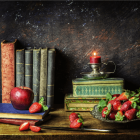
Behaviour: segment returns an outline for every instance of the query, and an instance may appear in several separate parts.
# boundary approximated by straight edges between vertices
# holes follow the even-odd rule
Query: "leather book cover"
[[[48,110],[40,112],[34,113],[30,113],[29,110],[21,110],[15,109],[11,103],[0,103],[0,118],[4,118],[15,119],[36,119],[40,120],[44,119],[46,115],[48,115],[50,110],[50,106],[48,106]]]
[[[33,80],[33,50],[32,49],[29,49],[25,50],[25,86],[31,88],[32,90]]]
[[[47,105],[50,105],[52,110],[54,107],[54,84],[55,70],[55,52],[56,54],[55,49],[49,49],[48,52],[48,76],[47,81],[48,79],[47,84]]]
[[[35,120],[21,119],[7,119],[3,118],[1,119],[0,117],[0,122],[3,123],[7,124],[20,125],[25,122],[29,122],[31,126],[36,126],[40,125],[44,123],[50,119],[51,119],[51,115],[49,113],[44,119],[40,120]]]
[[[25,72],[25,50],[23,49],[20,49],[16,50],[16,87],[23,86],[25,86],[25,76],[24,78]]]
[[[40,86],[39,99],[42,97],[44,97],[44,102],[46,105],[46,99],[47,101],[46,97],[47,99],[47,58],[48,48],[42,48],[41,51],[41,55],[40,70]]]
[[[5,40],[1,42],[1,72],[2,76],[1,74],[2,80],[2,103],[11,103],[10,98],[10,94],[11,90],[15,87],[15,47],[17,40],[17,39],[13,42],[9,42],[5,41]]]
[[[33,49],[33,86],[34,98],[33,102],[38,102],[39,100],[39,94],[40,80],[40,49]]]

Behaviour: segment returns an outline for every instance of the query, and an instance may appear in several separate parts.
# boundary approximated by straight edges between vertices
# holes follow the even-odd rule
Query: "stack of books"
[[[10,91],[15,87],[24,86],[28,87],[32,89],[34,93],[34,101],[32,102],[38,102],[41,97],[44,97],[45,104],[51,106],[52,110],[54,106],[54,84],[55,64],[55,54],[56,52],[54,48],[48,48],[30,49],[18,49],[17,43],[17,39],[13,42],[6,42],[5,40],[1,42],[1,59],[2,79],[2,103],[11,103],[10,98]]]
[[[44,112],[34,113],[32,114],[28,111],[30,110],[18,110],[13,107],[11,103],[0,103],[0,122],[3,123],[12,124],[19,125],[25,122],[29,122],[31,126],[32,125],[36,125],[34,126],[40,125],[44,123],[51,118],[51,115],[49,114],[50,110],[50,106],[48,106],[48,110],[47,110]]]
[[[110,78],[95,80],[88,80],[81,78],[77,78],[72,80],[73,92],[73,93],[65,95],[64,105],[65,107],[65,111],[91,111],[95,105],[97,105],[101,99],[105,99],[106,95],[108,92],[112,94],[121,94],[123,91],[124,83],[124,79],[122,78]]]

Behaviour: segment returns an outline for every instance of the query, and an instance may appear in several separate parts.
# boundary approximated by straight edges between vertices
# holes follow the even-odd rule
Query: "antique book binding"
[[[17,40],[16,38],[14,42],[9,42],[5,41],[5,40],[1,42],[1,66],[2,82],[2,103],[11,103],[10,98],[10,92],[15,86],[15,47]]]

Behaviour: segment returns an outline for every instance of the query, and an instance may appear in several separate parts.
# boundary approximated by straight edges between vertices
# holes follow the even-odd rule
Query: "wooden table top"
[[[92,132],[88,132],[70,131],[58,130],[42,129],[41,132],[37,133],[30,131],[31,130],[25,131],[19,131],[19,126],[7,124],[0,123],[0,139],[10,139],[17,140],[15,139],[22,140],[24,139],[29,140],[35,140],[35,139],[39,140],[43,139],[48,140],[73,140],[78,140],[76,139],[85,140],[92,139],[96,140],[105,139],[115,139],[119,140],[121,139],[125,140],[124,139],[130,140],[128,139],[140,139],[140,122],[138,121],[125,124],[115,124],[103,122],[92,117],[93,116],[89,113],[91,112],[79,112],[84,119],[84,127],[88,128],[105,129],[116,129],[119,131],[116,133],[110,133]],[[57,105],[58,108],[55,110],[50,112],[51,116],[51,119],[44,124],[42,124],[47,126],[62,127],[69,127],[70,124],[69,119],[69,114],[72,112],[66,112],[65,113],[64,108],[62,105],[60,106]]]

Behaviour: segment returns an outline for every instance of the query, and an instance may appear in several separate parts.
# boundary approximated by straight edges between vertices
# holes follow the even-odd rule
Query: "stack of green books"
[[[120,94],[123,92],[124,86],[124,79],[122,78],[110,78],[95,80],[88,80],[81,78],[77,78],[72,80],[73,92],[72,94],[66,94],[65,97],[65,110],[68,111],[89,111],[93,108],[95,104],[96,106],[101,99],[105,99],[106,95],[108,92],[112,94]]]
[[[34,101],[32,102],[38,102],[41,97],[44,97],[45,103],[46,105],[50,105],[52,110],[54,106],[54,85],[55,59],[55,49],[52,48],[52,49],[45,47],[47,48],[31,49],[32,48],[26,49],[17,49],[16,52],[16,87],[23,86],[24,86],[28,87],[32,89],[34,93]]]

